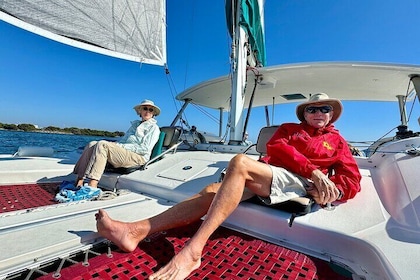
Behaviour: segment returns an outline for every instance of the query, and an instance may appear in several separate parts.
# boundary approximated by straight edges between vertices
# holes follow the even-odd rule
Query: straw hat
[[[144,106],[149,106],[154,108],[154,116],[158,116],[160,113],[160,108],[154,104],[154,102],[150,100],[145,99],[139,104],[133,107],[134,110],[138,113],[140,113],[141,107]]]
[[[334,123],[340,116],[342,112],[343,109],[342,104],[338,99],[330,98],[327,94],[323,93],[317,93],[310,96],[310,97],[308,101],[301,104],[297,106],[296,110],[296,114],[299,120],[303,122],[304,120],[305,122],[304,115],[304,111],[306,107],[310,105],[327,104],[333,107],[333,112],[334,110],[333,116],[330,122],[330,123]]]

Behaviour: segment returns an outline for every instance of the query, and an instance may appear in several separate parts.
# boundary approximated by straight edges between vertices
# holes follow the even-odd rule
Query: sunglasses
[[[318,106],[320,107],[313,106],[309,106],[305,108],[305,111],[310,114],[314,114],[318,111],[319,111],[324,114],[327,113],[331,112],[334,109],[330,106]]]
[[[142,109],[143,111],[154,112],[154,108],[150,107],[142,107]]]

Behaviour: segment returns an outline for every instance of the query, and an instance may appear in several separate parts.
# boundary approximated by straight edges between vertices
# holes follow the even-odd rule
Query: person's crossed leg
[[[121,249],[128,252],[134,251],[139,242],[152,233],[186,225],[198,220],[208,213],[202,224],[195,234],[178,254],[174,256],[170,262],[158,271],[150,276],[149,279],[184,279],[194,270],[200,267],[202,251],[209,237],[226,219],[236,208],[241,200],[247,199],[256,194],[263,196],[269,196],[272,177],[271,170],[269,166],[241,154],[234,157],[229,164],[223,183],[213,183],[204,188],[201,192],[163,212],[151,218],[130,223],[113,220],[104,210],[100,210],[96,215],[98,233],[113,242]],[[245,192],[245,185],[250,191]]]

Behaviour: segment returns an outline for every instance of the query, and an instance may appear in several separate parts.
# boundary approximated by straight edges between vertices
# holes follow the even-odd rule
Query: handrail
[[[140,170],[144,170],[147,169],[148,165],[149,165],[154,162],[158,160],[164,156],[165,155],[172,151],[173,151],[174,154],[179,145],[183,143],[183,141],[179,141],[179,142],[173,145],[169,148],[155,157],[146,162],[145,164],[140,167]]]

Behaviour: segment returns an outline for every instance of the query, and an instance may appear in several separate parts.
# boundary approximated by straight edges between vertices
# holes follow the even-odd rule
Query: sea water
[[[91,141],[98,140],[110,140],[115,141],[117,138],[110,139],[105,137],[97,136],[91,136],[67,134],[46,133],[38,132],[10,131],[4,130],[0,130],[0,154],[12,154],[16,153],[19,147],[22,146],[50,147],[53,148],[55,157],[62,157],[69,153],[76,151],[79,149],[83,149],[85,145]]]

